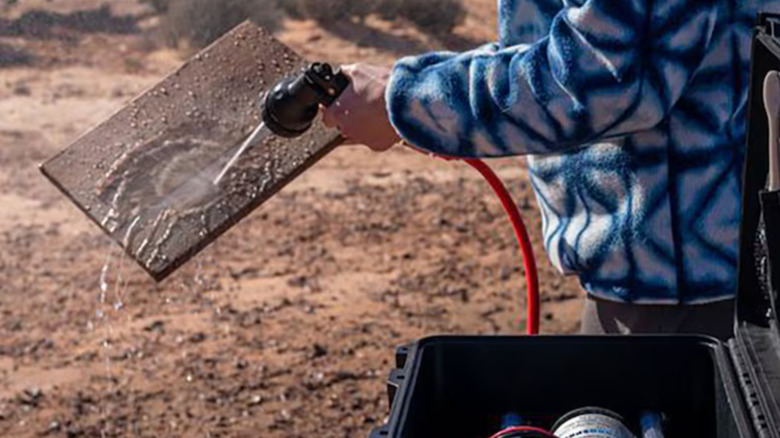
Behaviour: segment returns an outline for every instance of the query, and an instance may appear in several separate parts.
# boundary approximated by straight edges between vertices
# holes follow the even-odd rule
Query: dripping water
[[[118,319],[125,306],[125,295],[129,278],[124,272],[128,258],[121,249],[112,242],[104,264],[101,269],[98,283],[99,287],[95,315],[102,329],[102,338],[100,342],[100,348],[102,352],[106,380],[108,384],[107,395],[101,409],[102,424],[101,429],[101,437],[106,437],[110,432],[110,415],[112,410],[110,405],[111,395],[117,392],[117,380],[113,376],[111,359],[114,346],[115,329],[114,324]],[[129,235],[139,221],[135,220],[124,238],[129,239]],[[92,322],[87,322],[91,330],[95,328]]]

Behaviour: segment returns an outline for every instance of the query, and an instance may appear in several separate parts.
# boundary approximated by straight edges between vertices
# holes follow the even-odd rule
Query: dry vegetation
[[[445,35],[464,22],[466,15],[466,10],[461,0],[371,0],[359,1],[325,0],[148,0],[158,12],[165,14],[163,32],[169,42],[175,44],[185,40],[198,47],[205,46],[217,37],[244,20],[249,19],[272,31],[278,29],[285,16],[297,19],[312,19],[324,26],[332,26],[341,22],[355,19],[362,23],[372,13],[389,20],[405,20],[424,32],[436,35]]]

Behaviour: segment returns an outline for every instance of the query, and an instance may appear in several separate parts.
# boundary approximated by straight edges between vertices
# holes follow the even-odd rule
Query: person
[[[578,0],[499,0],[499,41],[464,53],[438,52],[400,59],[392,69],[360,64],[343,67],[353,84],[324,114],[325,123],[340,128],[345,137],[381,152],[403,140],[419,149],[446,156],[483,158],[527,155],[531,179],[542,215],[544,243],[549,259],[563,274],[578,275],[587,296],[582,325],[582,333],[701,333],[725,339],[732,335],[737,269],[741,181],[752,31],[758,11],[780,11],[780,1],[734,0]]]

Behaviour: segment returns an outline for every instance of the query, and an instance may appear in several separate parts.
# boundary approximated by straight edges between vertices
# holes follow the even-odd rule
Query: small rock
[[[312,356],[314,359],[326,356],[328,352],[327,348],[323,346],[318,344],[314,344],[313,348],[314,350]]]
[[[302,288],[306,286],[308,284],[308,280],[306,276],[298,276],[288,280],[287,284],[292,287]]]
[[[38,406],[43,395],[40,389],[33,387],[24,390],[18,397],[19,402],[26,407],[36,407]]]
[[[346,381],[357,380],[358,376],[354,372],[341,370],[336,372],[332,380],[333,383],[338,383]]]
[[[164,325],[165,325],[163,321],[157,320],[148,325],[143,328],[143,330],[147,332],[164,333]]]
[[[462,233],[467,233],[472,229],[468,226],[463,224],[456,224],[455,229],[457,232]]]
[[[204,341],[207,337],[205,333],[199,332],[200,333],[193,334],[190,338],[190,342],[195,343],[199,343]]]
[[[15,84],[13,89],[13,93],[18,96],[29,96],[32,94],[31,90],[27,84],[20,82]]]
[[[500,272],[500,280],[505,282],[509,280],[510,280],[511,277],[513,272],[513,269],[506,266],[502,266]]]
[[[451,226],[451,222],[448,219],[441,217],[436,220],[435,219],[434,224],[440,227],[447,227]]]
[[[262,396],[260,395],[253,395],[249,402],[249,406],[257,406],[263,403],[264,400]]]

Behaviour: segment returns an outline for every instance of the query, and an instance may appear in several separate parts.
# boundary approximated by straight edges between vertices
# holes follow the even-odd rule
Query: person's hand
[[[342,66],[342,71],[350,78],[351,84],[336,101],[332,106],[323,109],[323,122],[330,127],[337,127],[349,142],[363,144],[376,151],[384,151],[390,148],[402,139],[390,123],[385,101],[385,93],[391,70],[383,67],[361,64]]]

